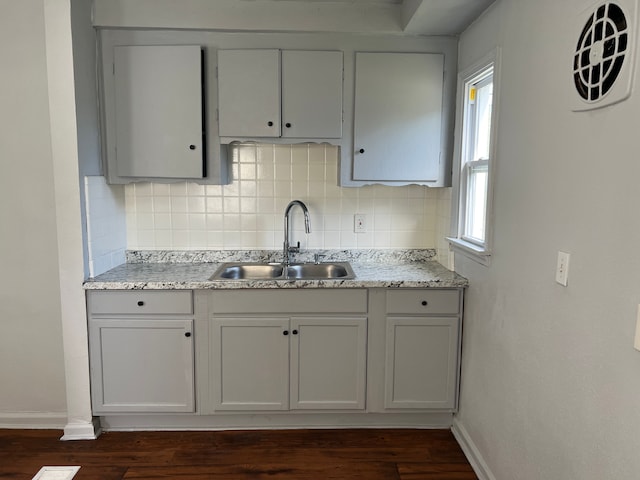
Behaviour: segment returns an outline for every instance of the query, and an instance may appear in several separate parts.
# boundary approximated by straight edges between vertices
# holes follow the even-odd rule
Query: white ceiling
[[[270,0],[274,2],[283,2],[303,4],[319,4],[339,6],[347,6],[353,9],[361,9],[363,15],[367,15],[372,9],[387,8],[390,16],[398,15],[402,20],[402,30],[407,33],[430,35],[456,35],[460,33],[487,8],[496,0]]]

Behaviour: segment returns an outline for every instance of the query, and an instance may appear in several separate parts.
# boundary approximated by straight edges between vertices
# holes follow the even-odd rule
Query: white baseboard
[[[64,428],[64,434],[61,438],[63,441],[80,440],[95,440],[101,433],[99,418],[94,417],[91,422],[77,423],[69,423]]]
[[[451,430],[472,467],[474,471],[480,480],[496,480],[496,478],[491,471],[485,461],[482,455],[469,435],[467,431],[457,418],[454,417]]]
[[[329,415],[325,413],[276,412],[267,414],[248,414],[228,413],[213,415],[145,415],[115,414],[100,417],[103,431],[129,431],[212,430],[313,428],[431,428],[450,429],[452,424],[452,414],[448,412],[444,413],[337,413]]]
[[[20,412],[16,413],[4,412],[0,412],[0,429],[56,429],[63,430],[67,422],[67,413],[36,412]]]

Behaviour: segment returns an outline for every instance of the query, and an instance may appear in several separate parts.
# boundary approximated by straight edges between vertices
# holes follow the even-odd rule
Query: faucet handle
[[[320,264],[321,262],[321,258],[323,258],[327,255],[321,254],[316,254],[318,253],[314,254],[314,263],[316,264]]]
[[[300,242],[298,241],[296,246],[289,246],[289,252],[294,253],[298,253],[300,250]]]

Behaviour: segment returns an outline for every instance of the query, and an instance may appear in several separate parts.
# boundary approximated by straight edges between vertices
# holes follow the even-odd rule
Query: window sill
[[[454,253],[459,253],[485,266],[490,266],[491,255],[490,251],[482,247],[458,238],[446,237]]]

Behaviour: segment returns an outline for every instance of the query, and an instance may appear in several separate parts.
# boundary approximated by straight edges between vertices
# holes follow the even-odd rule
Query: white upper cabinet
[[[338,138],[342,137],[343,83],[343,53],[334,51],[282,51],[282,137],[291,138]]]
[[[402,184],[411,183],[433,183],[440,180],[441,145],[443,102],[443,84],[444,56],[440,54],[412,53],[370,53],[356,52],[354,129],[354,145],[351,180],[366,183],[385,182]]]
[[[189,179],[203,178],[204,172],[203,108],[202,79],[202,55],[200,46],[187,45],[183,46],[118,46],[114,48],[115,131],[116,153],[115,175],[122,177],[180,178]]]
[[[341,138],[342,131],[343,53],[334,51],[284,51],[268,50],[218,50],[218,87],[219,133],[221,137],[243,137],[248,138],[271,137],[320,139]]]
[[[218,86],[219,132],[220,136],[261,137],[280,137],[280,50],[219,50],[218,55]]]

